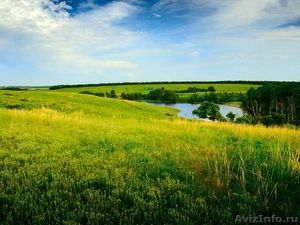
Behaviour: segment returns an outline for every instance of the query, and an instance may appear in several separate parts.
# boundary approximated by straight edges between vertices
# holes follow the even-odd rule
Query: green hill
[[[0,91],[0,224],[234,224],[236,218],[264,215],[269,216],[297,216],[300,211],[299,202],[300,168],[299,155],[300,138],[299,131],[282,128],[267,128],[260,126],[250,126],[227,123],[214,123],[183,119],[176,116],[168,117],[166,113],[176,114],[176,109],[161,108],[136,102],[71,93],[47,91]]]

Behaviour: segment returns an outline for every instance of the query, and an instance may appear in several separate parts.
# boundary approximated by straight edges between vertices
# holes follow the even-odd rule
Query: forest
[[[252,88],[248,91],[246,96],[242,103],[242,107],[251,115],[255,117],[263,116],[267,118],[271,121],[275,119],[280,117],[285,121],[281,121],[289,124],[300,125],[300,82],[285,82],[283,83],[267,83],[256,89]]]

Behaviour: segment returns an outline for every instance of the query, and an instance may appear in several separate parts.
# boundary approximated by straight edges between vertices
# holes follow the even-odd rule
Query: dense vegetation
[[[237,215],[246,216],[298,216],[300,211],[299,201],[300,169],[300,138],[299,131],[283,128],[269,128],[228,123],[212,123],[165,116],[166,112],[176,114],[176,109],[157,107],[137,102],[75,93],[44,91],[7,91],[0,91],[0,224],[7,224],[233,224]]]
[[[189,100],[188,102],[193,104],[198,103],[204,102],[205,101],[212,102],[218,104],[222,104],[232,102],[242,102],[245,98],[246,95],[244,93],[238,92],[240,93],[234,92],[222,92],[218,93],[212,92],[208,92],[210,93],[201,94],[195,93],[191,95]]]
[[[279,124],[286,123],[298,125],[300,124],[300,82],[286,82],[284,83],[278,83],[274,84],[268,83],[256,89],[252,88],[248,91],[246,97],[243,101],[243,106],[252,116],[262,120],[267,124]]]
[[[18,91],[22,91],[29,90],[27,88],[13,87],[4,87],[0,89],[1,90],[7,90]]]
[[[178,97],[173,91],[160,89],[156,89],[155,91],[150,91],[149,94],[143,94],[140,92],[128,93],[122,92],[120,96],[117,96],[116,91],[112,89],[110,93],[106,92],[107,93],[100,92],[82,91],[79,93],[83,94],[87,94],[94,95],[100,97],[104,97],[115,98],[120,97],[123,99],[128,100],[132,100],[136,101],[145,100],[156,101],[170,103],[176,103],[178,99]]]
[[[217,90],[213,87],[215,86],[210,86],[207,88],[201,88],[193,87],[189,87],[185,90],[175,90],[174,93],[187,93],[202,92],[214,92]]]
[[[238,123],[254,124],[265,124],[267,127],[272,125],[281,126],[285,124],[300,125],[300,82],[283,82],[274,84],[270,83],[266,83],[257,89],[253,88],[250,88],[247,93],[229,93],[225,92],[217,93],[212,92],[201,95],[197,93],[191,95],[190,100],[191,103],[200,103],[206,105],[206,102],[221,104],[229,102],[241,102],[243,109],[249,114],[238,118],[233,118],[233,115],[229,115],[228,120]],[[219,122],[225,119],[215,114],[214,115],[206,108],[201,109],[201,107],[195,111],[200,118],[204,118],[208,117],[213,118],[219,118]]]

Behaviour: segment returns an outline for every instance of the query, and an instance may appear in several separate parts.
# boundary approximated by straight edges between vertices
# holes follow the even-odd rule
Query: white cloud
[[[275,30],[268,31],[263,33],[262,35],[263,35],[262,37],[266,39],[273,40],[285,40],[296,41],[300,41],[300,28],[296,27],[290,27],[288,28],[283,28]]]
[[[93,10],[89,11],[78,16],[77,18],[90,19],[92,19],[89,21],[100,23],[104,23],[108,22],[110,23],[116,21],[121,20],[131,15],[131,14],[135,14],[140,8],[137,6],[129,4],[125,2],[111,2],[104,6],[93,6]]]
[[[161,0],[159,1],[153,5],[153,9],[161,10],[166,7],[173,3],[173,1],[171,0]]]
[[[191,57],[198,57],[198,55],[199,55],[197,51],[193,51],[195,52],[190,52],[189,55]]]
[[[153,16],[157,18],[160,18],[161,16],[161,15],[156,13],[152,13]]]
[[[198,74],[199,69],[215,78],[219,74],[231,74],[232,65],[239,64],[240,68],[239,74],[243,74],[242,65],[247,65],[252,70],[252,66],[258,63],[262,67],[266,63],[265,71],[273,71],[277,73],[280,65],[291,65],[300,59],[300,27],[286,27],[288,23],[292,23],[300,19],[300,0],[215,0],[211,1],[195,0],[161,0],[148,9],[149,2],[138,0],[131,0],[113,1],[101,6],[97,5],[95,0],[87,0],[78,7],[85,10],[76,14],[69,14],[70,7],[68,1],[62,2],[47,0],[0,0],[0,62],[8,68],[25,67],[32,67],[30,72],[40,67],[39,72],[49,71],[53,74],[77,74],[108,76],[107,74],[124,74],[123,77],[145,79],[166,79],[167,74],[175,74],[181,79],[188,79],[188,74]],[[201,52],[201,60],[185,60],[189,57],[197,57]],[[225,70],[219,69],[219,64],[224,65]],[[164,18],[156,19],[151,17],[159,18],[162,14]],[[197,76],[190,79],[202,79]],[[0,71],[16,71],[7,69]],[[290,67],[282,66],[283,70]]]
[[[79,8],[82,10],[87,9],[91,9],[99,7],[97,6],[99,5],[95,4],[93,0],[89,0],[82,2],[79,4]]]
[[[72,9],[64,2],[57,4],[49,0],[1,0],[0,5],[0,14],[2,19],[0,21],[0,55],[8,53],[15,56],[12,60],[15,62],[22,60],[20,57],[26,57],[30,56],[32,61],[40,63],[39,67],[48,68],[54,67],[60,71],[76,68],[76,71],[98,71],[110,69],[128,69],[137,68],[136,64],[127,61],[123,59],[108,57],[108,53],[114,49],[124,48],[134,43],[140,38],[141,34],[113,26],[113,22],[117,21],[130,16],[138,11],[138,7],[129,4],[125,2],[113,2],[101,7],[93,5],[93,1],[88,1],[89,6],[93,6],[94,9],[88,12],[79,14],[74,17],[70,16],[66,9]],[[5,60],[9,60],[8,56]]]
[[[237,1],[233,0],[224,0],[223,2],[215,1],[215,8],[217,13],[211,16],[212,21],[216,24],[218,28],[222,29],[227,28],[245,28],[254,27],[259,28],[274,27],[282,25],[286,23],[291,22],[299,18],[300,14],[300,2],[296,0],[288,0],[284,1],[276,0],[263,0],[265,1],[257,0],[241,0]]]
[[[280,26],[297,21],[300,17],[300,0],[215,0],[211,1],[195,0],[192,1],[188,0],[175,1],[169,0],[159,0],[153,7],[153,11],[168,13],[189,20],[188,26],[182,29],[194,29],[202,31],[209,31],[219,34],[229,32],[253,32],[254,29],[257,30],[273,29]],[[182,13],[187,11],[189,13]]]
[[[243,62],[257,60],[265,60],[266,58],[263,59],[262,56],[258,57],[253,54],[247,55],[246,55],[243,53],[234,53],[236,54],[221,55],[216,57],[217,60],[224,61],[228,61]]]

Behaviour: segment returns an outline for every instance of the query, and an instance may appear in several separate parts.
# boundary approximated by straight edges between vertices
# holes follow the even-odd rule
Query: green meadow
[[[132,93],[139,92],[143,94],[147,94],[151,91],[164,88],[166,90],[178,91],[179,90],[186,90],[190,87],[193,87],[206,89],[210,86],[214,86],[217,92],[215,93],[226,92],[246,93],[251,87],[256,88],[260,87],[262,85],[250,84],[233,84],[235,83],[227,84],[210,83],[206,84],[198,84],[190,83],[192,84],[185,83],[187,84],[183,84],[177,83],[179,84],[145,84],[123,85],[112,85],[98,86],[76,87],[66,88],[55,90],[53,91],[58,92],[68,92],[78,93],[88,91],[95,93],[99,92],[106,93],[110,93],[113,89],[119,97],[122,92],[127,93]],[[179,102],[188,102],[190,98],[193,93],[178,93]],[[198,92],[199,95],[202,95],[207,92]],[[240,106],[240,102],[233,105]]]
[[[185,90],[191,87],[203,88],[207,88],[210,86],[214,86],[217,92],[240,92],[244,93],[248,91],[251,87],[256,88],[261,85],[247,84],[214,84],[216,83],[208,84],[196,84],[190,83],[192,84],[150,84],[128,85],[118,85],[98,86],[84,87],[76,88],[78,87],[72,88],[66,88],[57,90],[55,91],[62,92],[75,92],[77,93],[82,91],[101,92],[110,92],[111,90],[115,90],[118,96],[123,92],[127,93],[140,92],[143,94],[148,94],[152,90],[164,88],[166,90],[170,90],[174,91],[179,90]]]
[[[82,90],[109,92],[113,88],[119,95],[121,91],[130,92],[142,91],[149,92],[147,88],[156,87],[143,85],[136,87],[96,87],[56,90],[8,91],[0,90],[0,224],[213,224],[235,224],[236,217],[263,216],[299,217],[300,209],[300,148],[300,131],[284,128],[243,125],[224,122],[218,123],[184,119],[176,116],[177,110],[172,108],[152,106],[137,102],[78,94]],[[237,85],[235,91],[246,91],[250,88]],[[226,91],[226,87],[215,84],[216,91]],[[179,85],[162,85],[166,89],[176,89]],[[166,113],[176,114],[170,118]]]

